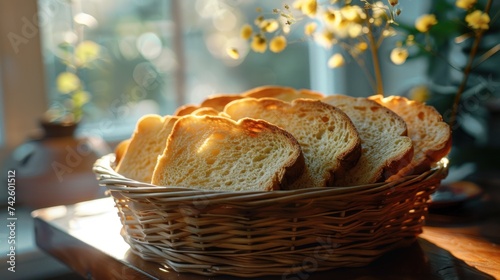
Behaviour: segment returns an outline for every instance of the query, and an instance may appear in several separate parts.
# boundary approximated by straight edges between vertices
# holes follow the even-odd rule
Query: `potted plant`
[[[77,36],[73,42],[63,42],[58,45],[54,53],[63,69],[55,78],[54,82],[56,91],[51,106],[40,119],[42,134],[33,136],[14,150],[10,164],[18,171],[18,203],[32,209],[64,204],[69,204],[102,197],[104,193],[95,181],[95,177],[91,171],[92,166],[96,159],[104,153],[109,152],[109,148],[101,138],[96,136],[75,135],[75,131],[85,114],[85,106],[89,102],[91,95],[87,90],[84,80],[85,72],[100,58],[101,48],[99,44],[89,40],[82,40],[83,36]]]
[[[97,43],[88,40],[78,43],[74,48],[70,45],[66,43],[62,43],[59,48],[63,52],[59,56],[66,69],[57,75],[55,83],[57,91],[57,97],[54,101],[51,107],[42,118],[41,124],[45,131],[47,137],[58,136],[71,136],[84,115],[84,108],[90,99],[90,93],[86,90],[84,81],[80,77],[81,73],[91,66],[94,61],[99,58],[100,47]]]

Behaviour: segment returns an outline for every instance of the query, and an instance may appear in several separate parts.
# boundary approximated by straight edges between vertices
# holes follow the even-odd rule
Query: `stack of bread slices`
[[[401,97],[370,96],[366,98],[337,95],[326,96],[318,92],[275,86],[265,86],[252,89],[243,93],[211,96],[198,105],[186,105],[178,108],[174,114],[166,116],[146,115],[139,120],[131,138],[123,141],[116,148],[115,170],[125,177],[159,186],[171,186],[226,191],[264,191],[294,189],[361,185],[395,180],[428,170],[449,152],[451,147],[451,131],[440,115],[433,107]]]

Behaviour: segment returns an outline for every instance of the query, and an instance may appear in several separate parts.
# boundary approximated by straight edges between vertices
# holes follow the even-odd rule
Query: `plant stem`
[[[384,92],[382,76],[381,72],[379,59],[378,54],[378,46],[374,36],[373,33],[372,23],[368,20],[365,22],[367,23],[368,31],[367,35],[369,42],[371,53],[373,64],[373,68],[375,77],[376,85],[376,94],[380,94],[380,95],[384,96]]]
[[[475,37],[468,59],[463,75],[462,80],[456,93],[452,109],[452,113],[449,122],[450,127],[453,128],[455,125],[459,104],[462,94],[465,90],[467,83],[468,79],[470,75],[475,57],[479,48],[479,45],[484,34],[485,30],[480,30],[475,33]],[[488,0],[487,4],[485,8],[484,13],[488,14],[493,0]]]
[[[358,55],[351,51],[352,47],[352,46],[344,42],[339,42],[339,45],[352,57],[363,72],[368,80],[369,83],[372,88],[376,87],[375,82],[371,74],[373,74],[367,68],[365,62],[364,64],[364,60],[360,59]]]

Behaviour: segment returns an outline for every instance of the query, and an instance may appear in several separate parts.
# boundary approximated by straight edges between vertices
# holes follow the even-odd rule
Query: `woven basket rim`
[[[379,188],[389,188],[397,185],[406,184],[410,184],[415,181],[420,181],[427,177],[444,177],[448,170],[448,161],[445,157],[429,170],[419,174],[406,176],[390,182],[383,182],[353,186],[319,187],[306,188],[291,190],[253,191],[237,191],[209,190],[191,187],[167,186],[159,186],[149,183],[137,181],[126,177],[116,172],[113,167],[113,163],[115,159],[115,153],[110,153],[99,158],[95,163],[93,167],[93,172],[95,173],[100,184],[106,186],[110,191],[114,191],[132,193],[143,193],[152,196],[158,195],[158,193],[168,192],[170,196],[175,192],[179,192],[184,195],[187,192],[194,194],[199,193],[204,195],[231,196],[238,194],[244,195],[269,196],[281,196],[292,197],[295,195],[303,196],[309,192],[315,197],[323,192],[326,194],[334,193],[340,196],[342,193],[349,194],[376,190]]]

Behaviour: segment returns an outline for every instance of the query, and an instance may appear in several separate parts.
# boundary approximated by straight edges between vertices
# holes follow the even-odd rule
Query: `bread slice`
[[[158,115],[149,114],[142,117],[138,122],[127,148],[116,168],[116,172],[128,178],[147,183],[151,182],[151,178],[158,158],[163,152],[165,148],[167,140],[173,126],[179,117],[169,116],[162,117]]]
[[[208,115],[214,116],[218,116],[220,112],[217,110],[211,107],[201,107],[191,112],[191,115],[199,116]]]
[[[417,174],[430,169],[432,165],[440,160],[448,154],[451,148],[452,141],[451,130],[448,124],[444,122],[440,113],[433,107],[417,101],[410,100],[404,97],[398,96],[383,97],[379,94],[368,98],[386,107],[393,111],[406,121],[408,128],[408,136],[412,139],[414,146],[414,152],[411,164],[401,170],[393,179],[411,174]]]
[[[212,108],[220,112],[224,109],[225,105],[232,101],[243,98],[242,97],[242,96],[238,94],[218,94],[214,95],[211,95],[201,102],[200,107],[207,107]]]
[[[396,173],[402,168],[408,165],[413,155],[413,146],[412,141],[407,135],[407,126],[403,119],[390,110],[372,100],[365,98],[358,98],[340,95],[334,95],[323,98],[323,101],[339,108],[345,112],[353,122],[357,129],[361,138],[362,152],[361,156],[356,166],[349,170],[345,176],[339,180],[337,184],[342,185],[357,185],[373,183],[383,181]]]
[[[230,102],[239,99],[243,97],[237,94],[215,94],[217,95],[212,95],[203,100],[199,105],[189,104],[178,107],[175,111],[173,115],[176,116],[183,116],[191,114],[195,112],[196,115],[202,115],[205,113],[212,115],[214,111],[220,112],[223,111],[225,105]],[[211,112],[207,111],[210,109]]]
[[[126,152],[130,143],[131,139],[129,138],[127,139],[126,139],[117,144],[117,145],[115,148],[115,165],[118,165],[121,160]]]
[[[200,108],[200,106],[198,105],[190,104],[186,104],[188,105],[183,105],[177,108],[173,114],[173,116],[183,116],[191,114],[191,113]]]
[[[304,161],[300,147],[296,139],[289,133],[267,122],[260,120],[244,119],[236,122],[228,118],[215,116],[196,116],[190,115],[181,118],[177,121],[168,139],[166,148],[155,169],[152,179],[153,184],[161,186],[176,186],[225,191],[269,191],[278,189],[283,185],[293,182],[302,173]]]
[[[266,97],[270,97],[278,99],[284,101],[291,102],[292,100],[300,98],[315,99],[319,100],[325,97],[323,94],[309,90],[305,89],[296,90],[296,89],[290,87],[274,86],[263,86],[261,87],[257,87],[249,90],[241,94],[244,97],[262,98]]]
[[[360,156],[360,139],[354,125],[344,112],[332,106],[318,100],[306,99],[296,99],[290,103],[273,98],[245,98],[228,103],[223,112],[233,119],[237,120],[247,117],[266,120],[288,131],[297,139],[301,146],[305,157],[306,169],[300,179],[288,188],[293,189],[311,187],[321,187],[330,186],[343,169],[353,166]]]

